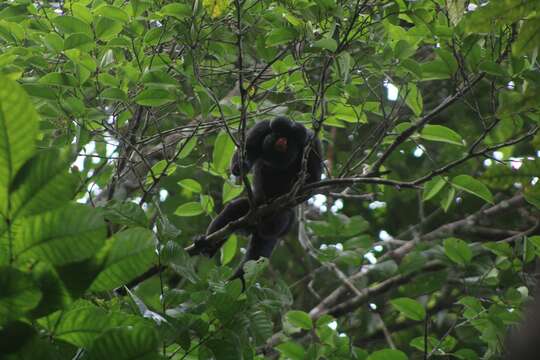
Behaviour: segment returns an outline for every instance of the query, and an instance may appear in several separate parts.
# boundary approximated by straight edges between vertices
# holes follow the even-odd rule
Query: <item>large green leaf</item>
[[[65,34],[80,33],[84,33],[88,35],[88,36],[92,36],[92,29],[88,24],[81,20],[72,16],[65,15],[56,17],[52,20],[54,24],[61,32]]]
[[[87,301],[79,300],[71,306],[68,310],[56,312],[48,317],[39,320],[40,324],[51,332],[54,338],[66,341],[76,346],[88,348],[92,345],[95,339],[108,329],[132,326],[139,324],[145,324],[145,320],[139,317],[118,312],[108,312],[104,309],[96,306]]]
[[[135,103],[146,106],[160,106],[171,102],[175,100],[175,98],[169,91],[161,89],[156,89],[151,88],[143,90],[140,94],[135,97]]]
[[[367,359],[368,360],[407,360],[408,358],[406,354],[399,350],[393,349],[384,349],[373,352]]]
[[[221,264],[224,265],[228,264],[229,262],[233,260],[236,254],[238,239],[236,235],[232,234],[221,248],[220,255]]]
[[[213,157],[213,169],[217,172],[224,175],[228,167],[234,152],[234,144],[230,137],[227,133],[222,131],[217,136],[214,144]]]
[[[79,261],[90,257],[96,253],[103,244],[106,237],[106,230],[104,221],[97,211],[88,206],[73,204],[59,209],[22,219],[14,223],[15,238],[14,245],[14,255],[18,260],[35,259],[44,260],[57,265]]]
[[[421,116],[423,109],[423,100],[421,92],[419,91],[417,87],[414,83],[409,83],[406,94],[405,102],[407,105],[413,112],[417,116]]]
[[[0,117],[0,214],[6,215],[7,210],[9,185],[17,172],[27,160],[33,155],[35,139],[37,133],[38,121],[38,116],[27,95],[24,91],[18,84],[2,75],[0,75]]]
[[[41,213],[63,205],[73,197],[78,179],[67,171],[71,160],[69,151],[62,152],[51,150],[40,152],[26,163],[17,174],[13,184],[11,205],[12,211],[12,217],[31,215]]]
[[[421,133],[421,138],[432,141],[448,143],[454,145],[463,146],[464,142],[462,138],[458,133],[451,129],[447,127],[440,125],[426,125],[423,129]]]
[[[305,359],[304,354],[305,356],[305,351],[303,347],[295,342],[289,341],[278,345],[276,348],[286,359],[299,360]]]
[[[204,212],[204,208],[202,206],[200,202],[189,202],[179,206],[175,211],[174,214],[178,216],[184,217],[188,217],[195,216],[202,214]]]
[[[42,294],[30,275],[11,267],[4,266],[0,268],[0,325],[2,325],[10,320],[15,319],[19,316],[32,309],[39,303]]]
[[[175,3],[171,3],[166,5],[161,8],[160,12],[165,15],[167,16],[171,16],[181,20],[192,15],[192,7],[186,4]]]
[[[404,315],[409,318],[416,321],[422,321],[425,319],[426,313],[423,305],[419,303],[419,302],[415,300],[410,298],[403,297],[401,298],[394,299],[390,301],[393,306]]]
[[[312,321],[308,314],[306,312],[302,311],[294,310],[290,310],[292,311],[287,312],[286,317],[287,321],[292,325],[299,328],[307,330],[309,330],[313,327]]]
[[[100,360],[109,358],[113,358],[117,360],[144,360],[161,359],[157,352],[158,344],[158,338],[155,330],[149,326],[136,326],[132,327],[126,327],[111,329],[105,332],[95,340],[88,353],[88,360]]]
[[[540,45],[540,17],[537,16],[525,21],[520,30],[519,35],[516,41],[513,46],[513,54],[519,55],[537,50]]]
[[[447,182],[448,181],[444,178],[439,176],[436,176],[425,184],[423,191],[422,201],[426,201],[432,198],[440,192]]]
[[[494,24],[499,25],[510,24],[524,18],[538,8],[538,1],[509,0],[502,0],[498,1],[489,1],[486,4],[471,12],[464,18],[465,30],[470,33],[486,33],[493,29]]]
[[[115,6],[106,5],[102,5],[94,9],[94,13],[102,16],[105,17],[125,23],[129,20],[129,16],[128,15],[124,10],[120,8]]]
[[[106,219],[114,223],[129,226],[139,226],[144,227],[148,226],[148,220],[144,211],[140,206],[132,202],[112,202],[107,205],[103,210],[103,214]]]
[[[487,187],[480,181],[476,179],[469,175],[459,175],[454,177],[451,182],[454,187],[458,189],[463,190],[476,196],[481,198],[490,203],[493,203],[493,196]]]
[[[143,228],[131,228],[114,235],[110,242],[104,265],[104,269],[98,276],[92,285],[90,290],[97,291],[104,291],[113,289],[122,286],[137,276],[145,272],[151,266],[155,259],[155,247],[153,234],[150,230]]]
[[[472,251],[466,241],[456,238],[448,238],[444,240],[444,249],[447,256],[454,262],[458,264],[463,265],[467,264],[471,261],[473,256]]]
[[[162,249],[161,254],[161,260],[163,264],[166,264],[172,269],[183,277],[192,282],[192,283],[196,283],[199,279],[195,270],[194,263],[193,259],[189,256],[182,246],[173,241],[168,241]]]
[[[39,262],[32,268],[32,275],[37,287],[42,292],[42,297],[39,303],[31,312],[31,318],[39,318],[47,315],[64,307],[69,304],[71,300],[65,287],[56,270],[52,265],[45,262]]]

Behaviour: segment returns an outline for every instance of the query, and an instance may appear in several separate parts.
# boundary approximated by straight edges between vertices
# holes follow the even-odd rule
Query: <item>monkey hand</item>
[[[194,243],[193,244],[193,253],[200,254],[210,257],[211,257],[216,253],[217,249],[215,248],[215,244],[207,239],[206,235],[199,235],[193,238]]]
[[[233,175],[238,177],[239,176],[241,175],[241,171],[239,161],[236,161],[233,165],[231,171]],[[243,159],[243,163],[242,170],[244,174],[247,174],[250,170],[252,166],[251,162],[246,159]]]

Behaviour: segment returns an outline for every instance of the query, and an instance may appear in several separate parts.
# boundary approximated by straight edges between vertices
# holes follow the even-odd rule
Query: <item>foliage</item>
[[[533,285],[534,263],[540,253],[539,220],[540,74],[537,56],[540,45],[540,3],[536,1],[389,0],[375,1],[295,0],[278,2],[250,0],[77,0],[49,1],[16,0],[0,2],[0,340],[1,359],[260,359],[264,358],[402,360],[444,356],[460,359],[492,359],[504,352],[503,339],[509,326],[517,323]],[[271,259],[246,263],[245,290],[240,280],[228,281],[248,242],[244,235],[227,232],[219,259],[191,256],[192,236],[203,233],[209,221],[228,202],[241,195],[247,182],[230,178],[227,168],[236,145],[242,147],[247,127],[283,114],[311,127],[324,142],[325,180],[300,190],[309,201],[300,207],[297,229],[285,238]],[[279,209],[297,204],[300,199],[292,196],[270,205]]]

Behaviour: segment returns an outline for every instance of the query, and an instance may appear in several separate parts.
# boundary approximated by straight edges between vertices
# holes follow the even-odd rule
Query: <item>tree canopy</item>
[[[324,359],[393,360],[443,358],[468,360],[501,358],[508,328],[520,322],[528,299],[532,296],[540,251],[540,73],[537,55],[540,45],[540,2],[521,0],[276,0],[8,0],[0,3],[0,359]],[[321,180],[252,210],[250,214],[209,237],[223,247],[212,260],[193,251],[193,240],[231,199],[249,195],[250,176],[235,180],[228,168],[235,148],[245,149],[246,130],[257,122],[284,115],[312,129],[323,145],[324,175]],[[228,280],[242,258],[249,239],[233,230],[255,223],[259,216],[297,206],[295,229],[282,239],[270,259],[246,263],[245,291],[240,280]]]

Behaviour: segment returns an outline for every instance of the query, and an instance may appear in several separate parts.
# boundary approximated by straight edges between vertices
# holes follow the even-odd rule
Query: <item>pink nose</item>
[[[288,143],[287,142],[287,138],[283,137],[281,137],[277,139],[274,146],[275,150],[281,152],[286,152]]]

